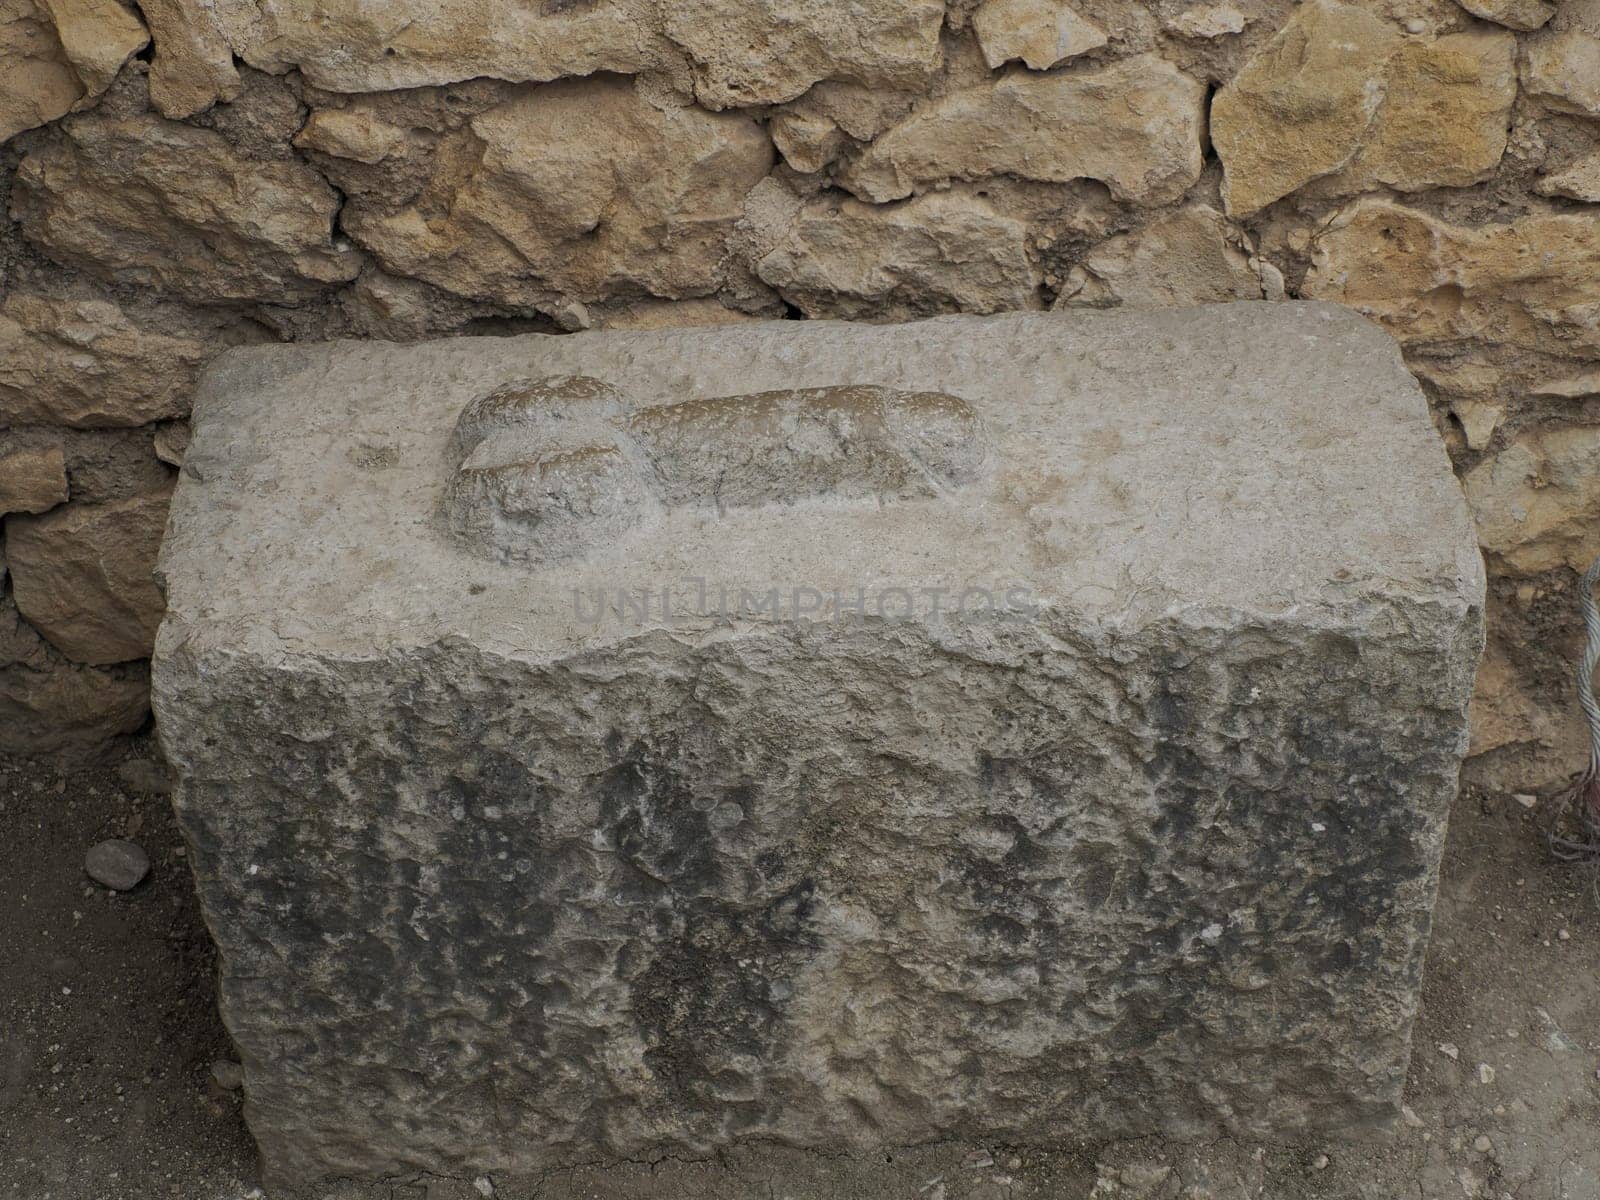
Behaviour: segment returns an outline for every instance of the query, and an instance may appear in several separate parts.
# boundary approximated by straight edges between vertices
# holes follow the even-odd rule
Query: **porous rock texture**
[[[250,1123],[276,1181],[429,1172],[514,1179],[577,1161],[700,1155],[752,1138],[832,1151],[956,1136],[1011,1144],[1145,1134],[1323,1136],[1362,1132],[1397,1115],[1447,809],[1454,794],[1482,625],[1483,574],[1470,520],[1418,390],[1383,332],[1337,306],[1254,303],[1159,313],[960,316],[898,326],[771,322],[724,329],[233,351],[208,370],[161,560],[170,603],[155,657],[156,710],[203,904],[221,948],[223,1013],[242,1055]]]
[[[1600,367],[1592,246],[1600,206],[1600,0],[1522,0],[715,0],[667,5],[654,0],[278,0],[0,0],[0,452],[63,427],[106,439],[105,453],[69,445],[68,483],[97,495],[160,491],[201,358],[239,343],[719,324],[785,316],[887,321],[952,312],[1167,306],[1241,298],[1328,298],[1374,316],[1399,338],[1459,474],[1500,480],[1512,493],[1475,489],[1499,597],[1490,617],[1502,669],[1486,674],[1478,708],[1541,713],[1537,736],[1480,736],[1480,770],[1523,791],[1555,783],[1586,753],[1566,670],[1579,645],[1574,567],[1600,551],[1600,525],[1572,489],[1542,490],[1553,523],[1506,526],[1524,447],[1600,427],[1600,399],[1581,382]],[[1508,453],[1512,470],[1483,470]]]

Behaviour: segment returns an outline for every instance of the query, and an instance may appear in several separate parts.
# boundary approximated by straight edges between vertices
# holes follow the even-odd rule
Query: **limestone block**
[[[1205,123],[1205,84],[1154,55],[1144,54],[1106,66],[1042,74],[1010,73],[928,102],[878,138],[841,179],[860,198],[880,202],[906,197],[925,185],[1004,174],[1056,183],[1087,177],[1103,181],[1117,198],[1152,205],[1176,200],[1198,179],[1202,163],[1201,136]]]
[[[299,302],[359,273],[361,255],[332,243],[332,223],[340,203],[337,194],[312,168],[297,160],[257,161],[241,155],[217,132],[146,115],[125,117],[88,113],[62,121],[56,138],[22,159],[12,207],[25,236],[59,259],[113,282],[159,288],[201,303],[256,300],[279,304]]]
[[[922,84],[940,62],[939,34],[946,10],[943,0],[873,0],[869,3],[834,4],[805,0],[700,0],[696,3],[659,5],[664,36],[688,53],[694,74],[696,99],[714,109],[791,100],[821,80],[838,80],[879,87]]]
[[[68,500],[68,484],[64,454],[59,446],[0,453],[0,515],[7,513],[41,513]]]
[[[1106,45],[1109,39],[1103,29],[1059,0],[985,0],[973,15],[972,23],[986,62],[992,69],[1012,60],[1021,60],[1030,68],[1042,70]]]
[[[149,22],[156,47],[149,80],[151,102],[165,116],[178,120],[208,109],[219,100],[229,100],[238,95],[242,85],[234,63],[233,49],[224,31],[223,14],[247,8],[247,0],[207,0],[206,4],[191,0],[140,0],[141,8]]]
[[[831,163],[845,143],[845,134],[834,121],[819,114],[803,112],[784,111],[772,115],[768,129],[778,150],[793,169],[803,173],[815,173]]]
[[[66,504],[41,516],[10,516],[6,522],[6,545],[16,604],[23,616],[56,648],[73,661],[93,665],[107,665],[149,656],[164,601],[153,574],[170,492],[160,491],[102,504]]]
[[[1207,4],[1202,3],[1185,9],[1168,18],[1164,17],[1163,22],[1168,28],[1185,37],[1209,39],[1241,33],[1251,21],[1251,17],[1231,3]]]
[[[140,425],[186,413],[193,382],[201,363],[218,344],[146,324],[112,301],[81,298],[60,298],[15,291],[0,302],[0,427],[21,424],[60,424],[82,428]]]
[[[1507,32],[1481,29],[1424,42],[1411,40],[1367,10],[1351,5],[1314,0],[1297,8],[1289,22],[1218,94],[1212,106],[1211,134],[1225,169],[1223,194],[1229,214],[1247,215],[1315,180],[1329,178],[1328,190],[1341,195],[1384,185],[1403,191],[1470,184],[1491,175],[1505,149],[1511,108],[1516,96],[1515,37]]]
[[[1600,116],[1600,0],[1567,0],[1547,25],[1526,39],[1521,65],[1521,78],[1524,89],[1553,109],[1589,116]]]
[[[140,17],[118,0],[44,0],[67,60],[72,65],[89,99],[105,92],[127,59],[149,43],[149,35]]]
[[[47,123],[67,113],[85,92],[57,36],[48,13],[30,0],[0,0],[0,143],[25,130]]]
[[[514,1182],[566,1163],[700,1156],[753,1140],[839,1151],[955,1137],[1023,1144],[1142,1135],[1327,1137],[1377,1127],[1397,1114],[1444,829],[1464,742],[1484,583],[1471,525],[1420,393],[1382,331],[1333,305],[1252,304],[1138,314],[1016,314],[888,327],[815,322],[371,345],[350,342],[234,350],[207,370],[161,564],[171,600],[154,659],[155,708],[202,902],[221,947],[221,1007],[240,1051],[251,1123],[273,1182],[430,1172]]]
[[[808,202],[797,212],[782,239],[756,263],[757,275],[809,316],[889,320],[947,312],[995,312],[1039,307],[1037,274],[1027,258],[1025,223],[1002,213],[983,198],[953,192],[930,194],[890,208],[827,195]]]
[[[158,0],[156,8],[173,8],[171,37],[213,94],[233,85],[223,69],[219,46],[228,46],[251,65],[277,74],[298,68],[316,87],[338,92],[368,92],[455,82],[481,76],[516,82],[540,82],[599,73],[630,74],[683,68],[691,72],[697,99],[710,108],[776,103],[795,98],[821,80],[846,80],[879,87],[921,82],[938,66],[942,0],[879,0],[856,4],[817,3],[813,0],[701,0],[693,4],[659,5],[650,0],[619,0],[601,4],[560,2],[532,5],[516,0],[391,0],[377,9],[365,0],[291,0],[260,6],[236,0],[199,5],[178,0]],[[146,5],[157,40],[159,67],[164,22]],[[196,86],[191,105],[207,94]]]
[[[1301,288],[1304,296],[1338,301],[1375,318],[1407,345],[1470,339],[1569,356],[1600,357],[1600,212],[1530,214],[1508,222],[1469,226],[1453,224],[1416,209],[1375,198],[1363,198],[1339,213],[1315,241],[1312,268]]]

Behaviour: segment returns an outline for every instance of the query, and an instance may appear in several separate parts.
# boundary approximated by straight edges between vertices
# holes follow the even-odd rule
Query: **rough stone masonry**
[[[785,322],[708,329],[234,349],[205,375],[162,559],[169,604],[153,667],[156,710],[206,915],[221,948],[223,1013],[242,1054],[250,1124],[276,1181],[432,1171],[516,1178],[570,1162],[696,1155],[759,1139],[833,1152],[959,1136],[1032,1144],[1147,1134],[1342,1135],[1382,1126],[1398,1110],[1446,816],[1463,753],[1485,586],[1472,526],[1419,391],[1386,333],[1337,306],[1252,304],[1150,313],[952,317],[893,327]]]

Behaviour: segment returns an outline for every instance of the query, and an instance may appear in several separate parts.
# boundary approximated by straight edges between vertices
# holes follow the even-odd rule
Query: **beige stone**
[[[1333,176],[1334,194],[1358,192],[1379,184],[1405,191],[1470,184],[1490,175],[1505,149],[1510,110],[1516,96],[1513,35],[1485,29],[1444,37],[1432,42],[1410,41],[1365,9],[1319,0],[1301,6],[1277,36],[1219,92],[1212,106],[1211,136],[1224,165],[1223,197],[1229,214],[1248,215],[1315,180]]]
[[[1040,74],[1012,73],[929,102],[875,141],[842,180],[860,198],[881,202],[906,197],[920,187],[955,179],[974,179],[1005,174],[1054,183],[1089,177],[1105,183],[1117,198],[1151,206],[1178,199],[1200,176],[1205,84],[1148,53],[1103,67]]]
[[[1332,174],[1350,163],[1383,97],[1373,78],[1399,46],[1399,35],[1374,15],[1353,6],[1314,1],[1297,8],[1285,27],[1213,98],[1210,135],[1224,166],[1223,200],[1230,214],[1249,214],[1316,178]]]
[[[241,156],[219,133],[150,116],[115,117],[92,113],[63,120],[57,137],[21,161],[12,207],[25,235],[56,258],[116,283],[163,289],[200,302],[259,301],[289,305],[356,276],[361,255],[335,245],[330,234],[340,198],[314,170],[298,160],[258,161]]]
[[[1600,366],[1541,381],[1530,387],[1529,394],[1536,398],[1571,400],[1600,395]]]
[[[816,173],[831,163],[845,144],[845,134],[833,120],[819,114],[786,111],[773,114],[767,127],[776,147],[790,167],[802,173]]]
[[[993,69],[1009,61],[1021,60],[1030,68],[1041,70],[1106,45],[1109,39],[1104,29],[1059,0],[985,0],[973,15],[972,23],[986,62]]]
[[[1263,298],[1263,285],[1240,234],[1217,211],[1206,205],[1190,205],[1158,218],[1140,230],[1108,239],[1087,252],[1063,289],[1056,307],[1167,307]]]
[[[434,175],[417,203],[394,212],[352,200],[342,223],[393,274],[414,276],[459,295],[552,311],[559,305],[641,295],[678,299],[714,293],[724,279],[723,240],[740,214],[744,195],[766,175],[773,161],[773,147],[759,124],[747,117],[688,108],[661,110],[643,100],[625,80],[573,81],[524,89],[509,101],[479,115],[435,156]]]
[[[1167,22],[1168,27],[1186,37],[1209,39],[1242,32],[1250,22],[1250,17],[1232,4],[1223,3],[1196,6],[1184,10]]]
[[[1531,31],[1547,23],[1556,12],[1556,6],[1541,0],[1458,0],[1462,8],[1476,16],[1519,31]]]
[[[1517,86],[1515,36],[1498,30],[1479,29],[1426,42],[1407,41],[1389,61],[1383,82],[1384,98],[1356,157],[1338,181],[1338,191],[1348,193],[1383,185],[1402,191],[1466,186],[1491,176],[1504,153]]]
[[[827,3],[816,0],[698,0],[660,5],[663,33],[691,57],[697,100],[712,108],[779,102],[795,98],[820,80],[842,80],[879,87],[922,83],[940,62],[939,35],[945,12],[944,0],[873,0],[869,3]]]
[[[1521,73],[1523,89],[1556,110],[1594,116],[1600,114],[1600,0],[1566,0],[1549,24],[1525,39]]]
[[[152,574],[164,527],[170,492],[165,490],[105,504],[67,504],[40,516],[11,516],[6,519],[6,548],[18,611],[60,652],[75,662],[101,666],[149,656],[165,602]]]
[[[72,65],[89,99],[105,92],[127,59],[149,44],[149,34],[139,16],[117,0],[42,0],[50,14],[66,58]]]
[[[942,0],[875,0],[871,3],[834,4],[803,0],[701,0],[693,4],[659,4],[651,0],[529,4],[519,0],[396,0],[377,6],[362,0],[288,0],[261,6],[230,0],[200,6],[189,0],[158,0],[182,12],[171,33],[201,80],[188,104],[229,86],[217,47],[229,44],[248,64],[277,74],[297,68],[316,86],[337,92],[369,92],[454,82],[481,76],[517,82],[539,82],[606,72],[624,74],[687,69],[699,102],[711,108],[783,102],[798,96],[820,80],[848,80],[880,86],[922,81],[938,66]],[[157,39],[159,66],[164,22],[145,6]]]
[[[1026,254],[1026,227],[1022,222],[998,212],[983,199],[958,192],[940,192],[888,207],[825,196],[809,201],[799,211],[786,237],[757,263],[757,275],[809,316],[874,320],[900,320],[946,312],[988,313],[1040,307],[1038,280]]]
[[[1403,345],[1470,339],[1566,355],[1600,356],[1600,212],[1537,214],[1477,227],[1454,225],[1410,207],[1375,198],[1364,198],[1345,208],[1316,239],[1312,267],[1302,287],[1302,295],[1344,303],[1380,321]]]
[[[1556,196],[1591,203],[1600,203],[1600,151],[1596,151],[1576,160],[1563,169],[1540,179],[1534,186],[1534,191],[1546,196]]]
[[[603,4],[563,2],[531,4],[518,0],[389,0],[378,6],[362,0],[281,0],[248,19],[227,9],[213,17],[213,28],[227,34],[238,54],[251,65],[276,74],[297,68],[315,86],[336,92],[374,92],[447,83],[482,76],[518,82],[537,82],[602,72],[630,74],[659,69],[684,56],[661,31],[655,5],[648,0],[614,0]]]
[[[35,5],[32,0],[0,0],[0,143],[20,132],[48,123],[69,111],[85,92],[78,76],[71,66],[47,12]]]
[[[1600,427],[1581,426],[1530,432],[1466,474],[1462,485],[1474,514],[1483,550],[1513,572],[1533,574],[1565,566],[1582,573],[1600,552],[1600,523],[1594,518],[1600,510]]]
[[[59,446],[0,453],[0,514],[13,513],[39,514],[67,501],[69,491],[64,454]]]
[[[164,115],[177,120],[206,110],[220,100],[228,100],[238,95],[242,84],[234,64],[233,49],[221,26],[221,12],[242,5],[246,0],[141,0],[141,6],[156,46],[150,71],[149,84],[151,103]]]
[[[298,147],[369,165],[375,165],[401,151],[406,143],[406,131],[362,108],[320,110],[312,113],[292,143]]]
[[[922,96],[920,92],[869,87],[846,82],[823,82],[814,87],[786,110],[824,117],[833,122],[850,137],[862,142],[870,142],[907,117]]]
[[[1505,408],[1501,405],[1468,398],[1463,398],[1452,402],[1451,411],[1460,423],[1469,450],[1482,450],[1489,444],[1505,415]]]
[[[14,291],[0,303],[0,426],[19,424],[59,424],[77,427],[134,426],[186,413],[191,386],[201,364],[216,346],[194,338],[167,334],[137,323],[120,306],[104,300],[62,299]]]

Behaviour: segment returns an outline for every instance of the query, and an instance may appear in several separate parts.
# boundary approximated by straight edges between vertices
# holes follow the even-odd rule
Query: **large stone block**
[[[238,349],[205,377],[162,562],[170,602],[153,669],[157,713],[202,899],[222,951],[222,1010],[242,1053],[251,1125],[278,1180],[434,1171],[516,1177],[575,1161],[701,1155],[750,1139],[835,1151],[956,1136],[1028,1144],[1128,1135],[1321,1137],[1379,1127],[1396,1113],[1480,632],[1483,574],[1464,505],[1419,393],[1386,334],[1333,306],[1247,304],[1155,313],[965,317],[892,327],[790,322],[710,329]]]

